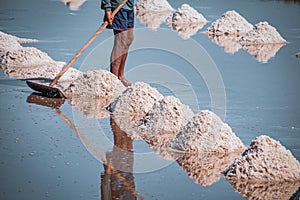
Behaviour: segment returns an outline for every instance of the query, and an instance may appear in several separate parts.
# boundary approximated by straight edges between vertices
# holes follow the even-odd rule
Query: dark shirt
[[[114,9],[121,3],[122,3],[122,0],[101,0],[101,9],[102,9],[106,11],[110,11]],[[122,7],[125,9],[129,10],[133,10],[134,6],[134,0],[128,0],[126,4]]]

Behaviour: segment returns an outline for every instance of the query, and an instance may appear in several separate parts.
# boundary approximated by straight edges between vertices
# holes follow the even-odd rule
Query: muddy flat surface
[[[12,79],[0,72],[0,115],[0,199],[104,199],[106,195],[119,196],[129,199],[141,196],[146,199],[245,199],[223,178],[207,186],[196,183],[176,161],[164,159],[153,151],[145,141],[132,141],[124,136],[110,117],[99,119],[88,118],[83,110],[79,111],[66,101],[54,100],[31,96],[33,91],[27,87],[25,81]],[[300,64],[295,55],[300,49],[300,25],[296,19],[300,18],[300,4],[281,1],[226,1],[188,1],[168,1],[175,10],[186,2],[210,21],[205,27],[189,38],[204,48],[216,65],[223,80],[226,94],[226,115],[224,120],[246,146],[257,136],[264,134],[278,140],[300,161],[300,124],[299,85]],[[38,43],[27,44],[23,46],[33,46],[49,54],[54,60],[68,62],[77,51],[101,24],[103,13],[99,8],[99,1],[86,1],[78,11],[70,11],[62,2],[54,0],[29,0],[23,1],[11,0],[0,2],[0,30],[19,37],[39,39]],[[204,80],[194,75],[193,69],[187,61],[162,50],[150,48],[129,53],[126,69],[130,81],[147,81],[165,96],[175,94],[184,103],[190,106],[194,113],[206,109],[213,110],[210,95]],[[233,54],[226,51],[206,35],[200,34],[225,12],[235,9],[253,25],[261,21],[269,21],[289,43],[280,48],[275,55],[266,62],[261,62],[242,48]],[[187,93],[186,86],[165,74],[165,81],[155,82],[155,75],[150,82],[136,66],[152,66],[148,63],[157,63],[153,69],[158,69],[162,75],[166,64],[171,69],[175,69],[187,79],[197,98],[197,106]],[[111,30],[105,30],[78,60],[73,67],[81,70],[88,68],[82,63],[87,63],[92,68],[106,68],[109,57],[106,61],[94,59],[84,61],[98,45],[112,36]],[[126,145],[117,148],[112,144],[117,142],[116,133],[122,136]],[[115,172],[117,166],[127,166],[124,173]],[[111,161],[113,167],[109,169],[103,165],[103,160]],[[136,19],[136,28],[147,27]],[[166,24],[162,23],[161,28],[171,30]],[[108,56],[111,49],[102,49]],[[128,149],[127,153],[117,149]],[[177,40],[182,40],[179,35]]]

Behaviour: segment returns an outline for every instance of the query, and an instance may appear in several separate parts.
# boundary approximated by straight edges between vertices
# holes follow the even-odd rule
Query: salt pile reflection
[[[237,157],[241,154],[241,151],[235,151],[237,152],[225,153],[210,152],[186,153],[177,159],[177,162],[189,176],[190,178],[194,179],[196,183],[201,185],[206,186],[210,185],[219,180],[222,176],[221,172],[227,168],[234,160]]]
[[[269,199],[290,200],[295,200],[299,199],[300,195],[299,191],[300,187],[300,182],[279,182],[275,183],[261,182],[233,181],[229,180],[229,182],[236,191],[241,194],[249,200],[262,200]]]
[[[87,0],[59,0],[69,7],[69,9],[73,11],[77,11],[86,1]]]
[[[240,37],[233,35],[213,35],[209,34],[208,37],[215,43],[224,49],[225,52],[230,53],[235,53],[241,48],[242,48],[241,44],[238,42],[240,38]]]
[[[256,44],[251,45],[244,45],[243,48],[245,50],[251,55],[258,61],[263,63],[267,63],[273,56],[274,58],[276,54],[285,44]]]

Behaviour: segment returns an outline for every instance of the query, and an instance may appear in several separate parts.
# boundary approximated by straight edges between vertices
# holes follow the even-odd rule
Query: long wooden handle
[[[55,85],[57,82],[63,75],[72,65],[78,58],[86,49],[95,39],[106,27],[108,24],[108,22],[106,20],[99,28],[91,37],[84,45],[75,55],[65,67],[61,70],[59,74],[57,74],[53,81],[50,84],[51,87]],[[123,0],[121,4],[113,11],[112,16],[113,18],[117,12],[125,5],[128,0]]]

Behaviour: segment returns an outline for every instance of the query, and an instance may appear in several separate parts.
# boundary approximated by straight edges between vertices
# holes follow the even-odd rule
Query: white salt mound
[[[119,127],[134,139],[137,139],[134,134],[136,134],[132,127],[136,126],[138,121],[151,109],[155,102],[163,98],[163,97],[156,89],[145,83],[141,82],[136,82],[125,90],[120,97],[119,97],[112,103],[110,105],[108,109],[111,111],[115,121]]]
[[[180,36],[184,39],[189,39],[192,35],[196,34],[198,30],[202,29],[203,27],[207,22],[207,21],[203,16],[202,14],[198,13],[195,9],[191,7],[187,4],[183,4],[180,8],[166,19],[166,23],[176,31],[178,32],[179,36]]]
[[[69,97],[76,97],[83,96],[92,97],[115,98],[119,96],[125,89],[124,85],[121,82],[116,76],[108,71],[104,70],[96,70],[92,71],[88,71],[80,75],[69,87],[65,92],[68,98]]]
[[[48,78],[53,79],[61,70],[65,64],[64,62],[59,62],[55,61],[45,53],[36,48],[32,47],[24,47],[19,43],[32,42],[36,42],[36,40],[30,39],[19,38],[11,35],[0,32],[0,67],[4,72],[4,73],[13,78],[23,79],[38,78]],[[79,71],[73,68],[71,68],[61,77],[60,81],[71,81],[75,79],[80,73]]]
[[[195,152],[220,152],[218,153],[227,152],[239,151],[245,148],[239,138],[233,133],[231,129],[227,124],[223,123],[221,119],[215,114],[211,112],[206,110],[207,111],[202,111],[197,115],[194,116],[191,121],[186,124],[178,135],[170,142],[169,147],[180,151]]]
[[[260,182],[270,182],[293,181],[300,181],[300,165],[299,163],[289,150],[288,150],[277,141],[267,136],[263,135],[254,139],[251,144],[249,148],[245,151],[241,157],[235,160],[235,162],[223,173],[226,175],[226,179],[231,180],[242,180]]]
[[[180,100],[175,97],[171,96],[167,96],[156,102],[146,115],[140,120],[137,132],[142,135],[142,138],[152,145],[156,146],[161,146],[165,144],[171,140],[179,131],[181,127],[185,125],[194,115],[192,111],[188,106],[181,103]]]
[[[210,27],[207,30],[209,34],[221,35],[222,34],[238,35],[242,35],[248,32],[253,29],[253,25],[252,25],[244,18],[238,13],[236,11],[232,10],[233,11],[228,11],[219,19],[212,23]]]
[[[6,41],[15,41],[19,43],[29,43],[38,42],[38,40],[34,39],[30,39],[17,37],[9,34],[3,33],[5,32],[0,31],[0,39],[1,43],[4,43]]]
[[[32,68],[44,65],[48,65],[56,62],[45,53],[33,47],[23,47],[12,51],[8,51],[4,57],[3,56],[3,60],[2,64],[3,64],[8,67],[6,68],[17,67],[32,67]]]
[[[161,12],[168,11],[172,11],[174,10],[170,4],[169,4],[167,0],[140,0],[136,3],[136,7],[135,8],[137,11],[142,10],[152,11]]]
[[[204,24],[202,23],[206,24],[207,22],[207,21],[202,14],[198,13],[197,10],[196,10],[187,4],[183,4],[174,14],[167,19],[167,23],[180,24],[199,23]]]
[[[255,27],[240,39],[240,43],[243,45],[256,44],[283,44],[287,43],[287,41],[281,37],[281,35],[277,32],[276,28],[275,28],[268,24],[268,22],[261,22],[257,24],[256,23]]]

